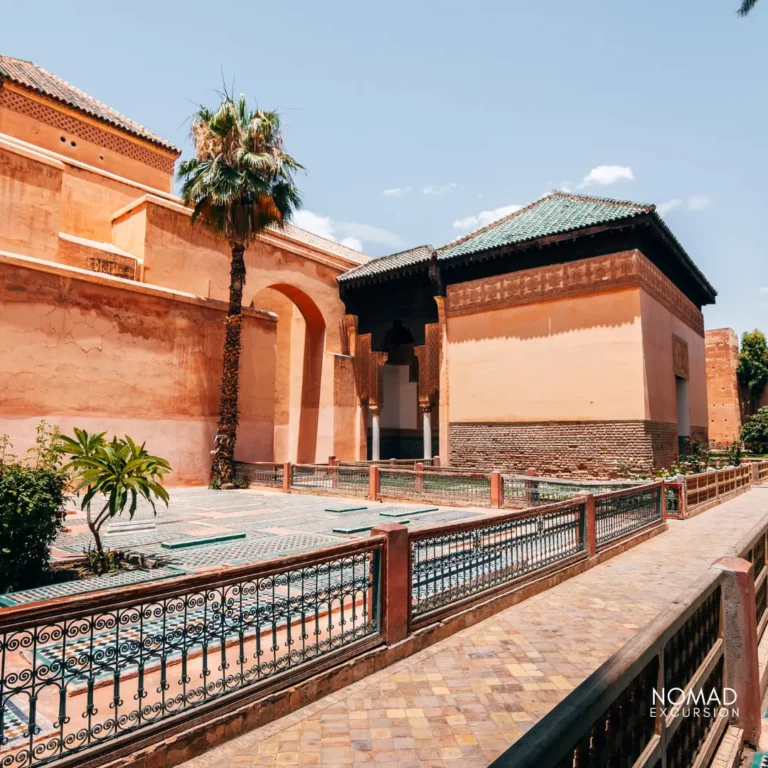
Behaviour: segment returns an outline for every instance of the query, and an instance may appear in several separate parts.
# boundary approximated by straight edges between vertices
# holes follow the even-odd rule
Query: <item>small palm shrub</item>
[[[156,499],[168,504],[168,493],[161,483],[162,476],[172,469],[166,460],[148,453],[143,444],[139,446],[127,435],[123,438],[115,437],[109,442],[104,439],[105,433],[90,433],[76,428],[74,437],[62,436],[62,452],[70,458],[64,468],[72,473],[75,483],[75,489],[81,496],[81,508],[86,512],[87,524],[94,537],[95,551],[87,557],[92,568],[97,574],[114,569],[117,563],[113,552],[105,552],[100,535],[101,528],[108,520],[119,516],[128,508],[129,519],[134,516],[140,499],[146,500],[157,515]]]

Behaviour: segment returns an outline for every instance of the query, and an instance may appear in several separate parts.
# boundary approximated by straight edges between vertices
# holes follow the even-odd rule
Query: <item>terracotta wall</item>
[[[33,151],[21,149],[3,141],[0,136],[0,249],[48,260],[57,259],[60,210],[60,200],[64,170],[63,164],[40,155]]]
[[[638,287],[610,292],[505,308],[451,317],[447,321],[447,354],[451,422],[515,422],[621,420],[646,418],[642,349],[641,299]]]
[[[690,327],[641,288],[642,348],[644,370],[643,375],[646,390],[645,401],[645,418],[654,422],[677,423],[674,364],[673,366],[673,335],[687,342],[689,367],[688,389],[691,433],[700,438],[706,435],[708,426],[707,405],[707,378],[704,337]]]
[[[73,427],[130,434],[135,440],[146,441],[149,449],[168,458],[174,469],[171,484],[204,484],[209,476],[210,450],[217,414],[225,306],[102,276],[85,274],[65,267],[40,268],[23,265],[5,256],[0,262],[0,387],[4,394],[0,408],[0,433],[9,433],[18,453],[30,446],[36,425],[42,417],[70,433]],[[271,460],[274,410],[275,322],[251,312],[244,323],[240,397],[241,411],[238,457],[247,460]]]
[[[729,328],[706,331],[706,357],[709,437],[712,442],[718,445],[728,445],[738,439],[742,418],[736,368],[738,364],[739,342],[736,333]]]
[[[172,191],[173,177],[171,166],[175,154],[50,100],[6,82],[0,90],[0,132],[103,170],[167,192]],[[130,157],[126,152],[117,151],[116,144],[128,147],[128,152],[140,152],[163,166],[162,170]]]

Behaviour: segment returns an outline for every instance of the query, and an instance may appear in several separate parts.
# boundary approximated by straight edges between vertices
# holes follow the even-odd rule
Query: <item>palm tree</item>
[[[743,0],[741,6],[737,12],[739,16],[746,16],[753,9],[757,2],[757,0]]]
[[[214,110],[201,106],[192,118],[191,134],[195,147],[195,157],[181,163],[179,170],[184,204],[193,207],[192,224],[200,223],[229,243],[231,250],[229,301],[224,344],[219,419],[213,454],[212,481],[218,484],[232,483],[233,464],[238,422],[238,384],[241,342],[242,298],[246,275],[244,252],[249,243],[265,228],[271,225],[282,226],[300,205],[300,199],[294,180],[294,173],[304,168],[284,151],[279,114],[274,111],[250,110],[243,95],[236,101],[224,92],[220,105]]]

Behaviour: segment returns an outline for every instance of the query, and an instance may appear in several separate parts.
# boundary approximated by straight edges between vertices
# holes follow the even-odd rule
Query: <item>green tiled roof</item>
[[[524,208],[467,236],[448,244],[440,249],[438,259],[443,260],[525,242],[548,236],[586,228],[652,212],[656,206],[559,192],[554,192]]]
[[[398,271],[404,268],[428,262],[434,249],[428,245],[422,245],[411,249],[382,257],[371,259],[365,263],[345,273],[337,278],[339,282],[345,282],[363,277],[370,277],[380,274]]]
[[[6,80],[50,98],[80,112],[110,124],[131,134],[178,154],[181,152],[174,145],[104,104],[91,97],[68,83],[31,62],[0,55],[0,84]]]

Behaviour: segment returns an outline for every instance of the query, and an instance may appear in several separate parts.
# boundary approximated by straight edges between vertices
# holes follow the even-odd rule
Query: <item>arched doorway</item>
[[[301,290],[287,284],[274,284],[256,293],[252,305],[275,313],[278,317],[276,341],[274,436],[273,461],[280,462],[314,463],[317,459],[317,447],[326,327],[322,314],[312,299]]]

